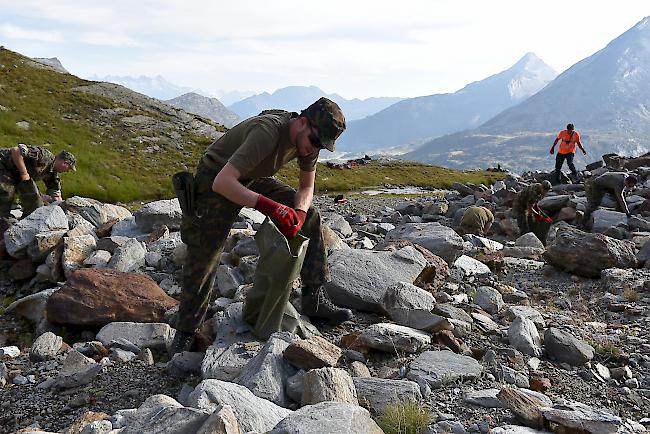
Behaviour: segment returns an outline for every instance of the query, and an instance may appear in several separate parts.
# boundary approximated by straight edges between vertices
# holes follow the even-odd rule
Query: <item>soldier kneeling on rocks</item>
[[[521,235],[532,231],[536,216],[544,217],[536,206],[538,201],[540,200],[551,190],[552,186],[548,179],[540,183],[536,183],[526,187],[520,191],[515,199],[513,206],[513,213],[515,214]]]
[[[55,156],[52,152],[42,147],[20,144],[12,148],[0,150],[0,216],[7,225],[11,218],[10,211],[17,192],[20,199],[24,217],[28,215],[43,204],[62,200],[61,185],[59,173],[76,170],[76,158],[71,152],[64,150]],[[46,194],[41,196],[35,181],[43,180],[47,188]]]
[[[282,110],[267,110],[238,124],[208,147],[200,161],[193,179],[191,212],[184,213],[181,228],[182,239],[187,246],[187,257],[183,271],[183,284],[175,337],[170,350],[170,354],[188,350],[206,314],[213,290],[214,274],[231,227],[242,207],[253,207],[272,219],[280,231],[288,238],[293,238],[299,232],[310,239],[301,272],[303,285],[301,314],[324,318],[335,324],[352,318],[352,311],[334,306],[323,286],[329,276],[325,248],[321,230],[321,218],[318,210],[312,206],[317,159],[321,148],[334,152],[335,141],[346,128],[345,119],[338,105],[327,98],[321,98],[299,114]],[[296,190],[272,177],[281,167],[296,158],[299,169],[299,186]]]

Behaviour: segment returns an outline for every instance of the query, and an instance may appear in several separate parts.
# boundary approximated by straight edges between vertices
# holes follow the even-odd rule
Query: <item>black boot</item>
[[[318,287],[307,294],[302,296],[301,305],[302,306],[301,313],[310,317],[315,317],[327,319],[332,324],[336,325],[353,318],[353,315],[351,310],[339,307],[333,304],[323,286]]]
[[[194,341],[195,336],[195,332],[186,332],[177,330],[172,343],[168,350],[168,354],[170,359],[172,358],[174,354],[183,352],[184,351],[189,351]]]

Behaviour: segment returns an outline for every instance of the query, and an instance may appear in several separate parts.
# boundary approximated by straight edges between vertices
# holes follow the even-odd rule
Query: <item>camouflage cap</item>
[[[346,127],[346,123],[343,113],[338,105],[328,98],[322,97],[301,112],[301,116],[305,116],[313,127],[317,128],[320,141],[325,149],[333,152],[335,148],[335,140],[342,134]]]
[[[66,150],[63,150],[56,156],[63,160],[69,163],[72,170],[76,172],[76,158],[71,152]]]

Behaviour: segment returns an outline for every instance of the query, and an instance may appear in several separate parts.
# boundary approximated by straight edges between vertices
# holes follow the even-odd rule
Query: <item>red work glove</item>
[[[290,228],[290,230],[284,235],[288,238],[291,239],[295,237],[303,225],[305,221],[306,217],[306,212],[302,210],[298,209],[295,209],[295,212],[298,218],[298,223]]]
[[[294,237],[297,230],[292,229],[300,223],[298,215],[294,209],[276,202],[262,195],[259,195],[256,203],[255,208],[272,219],[282,234],[289,238]]]

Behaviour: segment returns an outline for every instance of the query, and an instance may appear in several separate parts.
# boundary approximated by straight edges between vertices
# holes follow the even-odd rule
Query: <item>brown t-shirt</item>
[[[289,133],[289,122],[291,118],[297,117],[298,113],[276,110],[270,113],[265,113],[245,120],[235,126],[209,146],[202,157],[202,162],[210,168],[219,169],[229,162],[241,172],[241,179],[252,179],[272,176],[283,166],[288,162],[297,157],[298,164],[301,170],[308,171],[315,171],[318,154],[307,157],[298,157],[296,146],[290,142]]]

